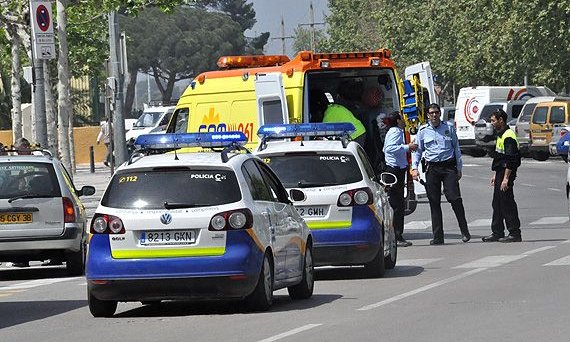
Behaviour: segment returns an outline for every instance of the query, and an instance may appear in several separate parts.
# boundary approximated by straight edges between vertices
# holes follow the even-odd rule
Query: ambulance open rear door
[[[273,73],[259,73],[255,75],[255,89],[258,112],[258,120],[259,126],[266,124],[285,124],[289,123],[289,117],[286,99],[284,89],[282,75],[278,72]]]

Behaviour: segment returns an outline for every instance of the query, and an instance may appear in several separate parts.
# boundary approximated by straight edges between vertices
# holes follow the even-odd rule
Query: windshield
[[[537,104],[538,103],[529,103],[525,105],[524,104],[519,120],[519,122],[530,122],[531,117],[534,110]]]
[[[37,197],[61,197],[61,192],[57,178],[54,170],[53,165],[45,163],[21,162],[13,162],[9,163],[0,163],[0,199],[8,199],[22,196]]]
[[[163,113],[164,112],[145,112],[141,114],[134,126],[135,127],[153,127],[156,125],[160,118]]]
[[[113,177],[100,203],[106,207],[132,209],[165,209],[165,203],[172,207],[202,207],[232,203],[241,200],[241,192],[234,172],[227,169],[201,169],[179,168],[156,168],[151,170],[127,171],[120,172]]]
[[[485,105],[483,108],[479,117],[479,120],[485,120],[486,122],[490,122],[490,118],[492,113],[496,111],[498,109],[502,109],[504,105],[498,104],[494,105]]]
[[[301,187],[310,187],[329,186],[353,183],[363,180],[362,174],[355,158],[352,154],[328,153],[288,153],[284,155],[263,157],[264,162],[271,167],[286,188]]]

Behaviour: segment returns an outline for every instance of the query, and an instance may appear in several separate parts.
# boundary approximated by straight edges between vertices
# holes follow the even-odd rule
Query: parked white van
[[[484,155],[485,151],[476,146],[474,125],[478,120],[484,105],[493,102],[500,102],[516,100],[523,100],[537,96],[555,95],[555,93],[548,88],[543,86],[538,87],[534,86],[479,86],[462,88],[461,87],[456,103],[455,123],[457,128],[457,133],[460,145],[462,149],[471,151],[475,155]]]

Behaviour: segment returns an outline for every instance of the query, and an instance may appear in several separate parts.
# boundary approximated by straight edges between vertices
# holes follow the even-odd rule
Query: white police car
[[[252,310],[266,310],[271,306],[274,290],[287,287],[292,298],[309,298],[313,291],[312,237],[309,229],[289,200],[285,189],[270,168],[243,147],[247,139],[241,132],[187,134],[140,135],[136,144],[141,147],[128,162],[121,166],[111,180],[92,219],[86,271],[89,307],[93,316],[109,317],[115,313],[118,301],[155,302],[172,299],[244,299]],[[222,153],[181,153],[155,154],[159,149],[171,150],[184,147],[224,147]]]
[[[259,128],[258,134],[262,141],[255,153],[267,163],[278,176],[283,184],[290,192],[296,208],[312,231],[314,242],[314,265],[345,265],[364,264],[371,276],[382,276],[385,270],[395,267],[397,256],[397,248],[393,223],[393,211],[389,204],[384,186],[395,184],[395,176],[388,173],[381,174],[381,179],[377,179],[364,151],[360,145],[355,142],[349,141],[348,136],[355,128],[351,123],[323,123],[317,124],[266,125]],[[282,138],[311,137],[337,137],[341,140],[319,140],[287,141]]]

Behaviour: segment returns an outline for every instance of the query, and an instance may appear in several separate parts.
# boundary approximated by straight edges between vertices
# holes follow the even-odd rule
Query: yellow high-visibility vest
[[[496,139],[496,152],[504,154],[505,153],[504,148],[504,141],[506,138],[510,138],[514,139],[517,145],[517,147],[519,147],[519,143],[517,137],[515,133],[512,129],[508,128],[503,134]]]

